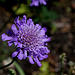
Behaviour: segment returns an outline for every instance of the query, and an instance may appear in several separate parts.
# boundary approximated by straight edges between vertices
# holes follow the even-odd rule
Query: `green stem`
[[[61,60],[61,69],[60,73],[62,74],[59,75],[63,75],[63,69],[64,63],[63,65],[63,60]]]
[[[59,56],[61,60],[61,66],[60,75],[64,75],[64,64],[66,60],[65,57],[66,59],[66,55],[67,54],[63,53]]]

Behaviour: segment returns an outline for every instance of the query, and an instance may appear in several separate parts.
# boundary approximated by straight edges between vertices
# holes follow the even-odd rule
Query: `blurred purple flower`
[[[32,64],[34,64],[34,60],[38,65],[39,66],[41,67],[42,66],[40,60],[44,60],[43,59],[48,57],[49,56],[45,54],[47,54],[51,51],[46,47],[48,41],[50,41],[50,37],[48,38],[46,34],[45,36],[45,32],[48,30],[44,27],[42,29],[41,26],[38,24],[34,25],[33,21],[31,20],[33,19],[28,19],[26,23],[26,16],[25,15],[22,17],[24,18],[19,21],[19,17],[18,17],[14,20],[15,24],[12,24],[11,29],[12,30],[8,30],[5,35],[5,33],[2,34],[2,40],[5,41],[7,40],[8,41],[8,45],[11,46],[14,42],[14,44],[17,48],[17,49],[14,53],[13,51],[12,57],[16,57],[17,55],[18,59],[22,60],[23,59],[29,58],[29,62]],[[15,25],[16,23],[16,27]]]
[[[35,5],[33,6],[39,6],[39,3],[42,4],[46,5],[46,0],[30,0],[33,2],[29,5],[31,6]]]

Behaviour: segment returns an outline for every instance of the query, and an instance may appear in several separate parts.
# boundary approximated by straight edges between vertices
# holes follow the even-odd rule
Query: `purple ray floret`
[[[29,5],[31,6],[35,5],[33,6],[39,6],[39,3],[42,4],[46,5],[46,3],[47,5],[46,0],[30,0],[33,2]]]
[[[46,44],[49,40],[50,42],[50,37],[47,37],[47,35],[45,35],[45,33],[47,30],[44,26],[43,28],[38,24],[34,25],[33,21],[31,20],[33,19],[30,19],[26,20],[26,16],[24,15],[22,19],[19,21],[19,17],[18,17],[14,20],[15,24],[12,24],[11,29],[12,30],[8,30],[5,35],[5,33],[1,34],[3,35],[1,36],[3,41],[7,41],[9,46],[11,46],[14,42],[14,44],[17,48],[17,49],[14,53],[13,51],[12,57],[18,57],[19,61],[20,60],[24,59],[29,58],[29,62],[32,64],[34,64],[34,60],[38,65],[39,66],[41,67],[42,66],[40,60],[42,60],[48,57],[48,55],[47,54],[51,51],[47,49],[49,48],[46,47]]]

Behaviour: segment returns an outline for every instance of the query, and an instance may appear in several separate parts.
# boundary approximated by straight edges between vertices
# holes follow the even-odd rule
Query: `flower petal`
[[[34,64],[34,62],[31,56],[29,56],[29,62],[32,64]]]
[[[32,0],[32,3],[29,5],[31,6],[35,5],[33,6],[39,6],[39,1],[37,0]]]
[[[16,35],[18,32],[17,28],[16,28],[15,24],[12,24],[11,29]]]
[[[39,59],[40,60],[42,60],[48,57],[48,55],[44,55],[40,54]]]
[[[25,50],[24,52],[23,59],[26,59],[27,55],[27,51]]]
[[[15,18],[14,23],[18,26],[19,26],[19,16]]]
[[[21,25],[26,23],[26,16],[24,14],[23,17],[19,22],[20,22],[20,26]]]
[[[13,34],[12,30],[8,30],[6,33],[11,36],[14,36],[14,32]]]
[[[23,51],[21,49],[20,52],[17,57],[18,57],[19,60],[22,60],[23,58]]]
[[[32,20],[33,19],[28,19],[27,22],[28,25],[33,25],[34,24]]]
[[[14,41],[8,41],[8,45],[11,46],[12,45]]]
[[[43,42],[47,42],[50,41],[51,37],[43,39]]]
[[[16,52],[13,52],[12,57],[16,57],[18,53],[18,51],[14,51]]]
[[[47,30],[44,26],[40,31],[40,35],[45,35],[45,33]]]
[[[12,40],[12,37],[7,36],[4,32],[1,36],[3,41],[10,40]]]
[[[40,4],[42,4],[46,5],[47,4],[45,0],[39,0],[40,2]]]
[[[15,47],[18,43],[19,42],[14,42]]]
[[[21,47],[22,49],[22,44],[18,42],[18,43],[17,47]]]
[[[47,54],[51,52],[50,51],[47,47],[43,46],[39,46],[40,51]]]
[[[35,30],[34,28],[35,32],[38,32],[41,28],[42,27],[38,24],[36,24],[35,26]]]
[[[39,61],[37,57],[34,58],[35,61],[38,65],[40,68],[42,65],[40,61]]]

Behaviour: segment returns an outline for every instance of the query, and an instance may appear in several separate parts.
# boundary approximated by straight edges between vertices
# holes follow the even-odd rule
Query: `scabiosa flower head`
[[[30,0],[33,2],[29,5],[31,6],[35,5],[33,6],[39,6],[39,3],[42,4],[46,5],[46,0]]]
[[[29,62],[32,64],[34,64],[34,60],[38,65],[39,66],[41,67],[41,63],[40,60],[44,60],[43,59],[48,57],[48,55],[47,55],[50,51],[46,46],[47,42],[50,41],[50,37],[48,38],[46,34],[45,36],[45,33],[47,30],[45,27],[41,28],[42,27],[38,24],[34,25],[33,21],[31,20],[33,19],[28,19],[26,22],[26,16],[25,15],[22,17],[24,18],[19,21],[19,17],[18,17],[14,20],[15,24],[12,24],[11,29],[12,30],[8,30],[5,35],[5,33],[2,34],[2,40],[5,41],[7,40],[8,41],[8,45],[11,46],[14,42],[14,44],[17,48],[17,49],[14,53],[13,51],[12,57],[19,57],[17,58],[21,60],[24,59],[29,58]]]

